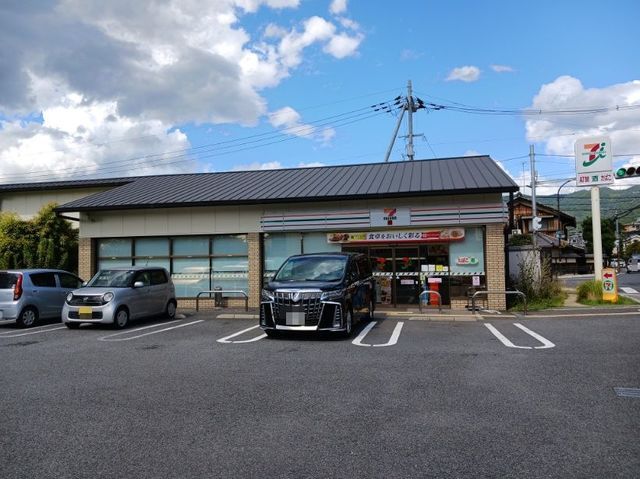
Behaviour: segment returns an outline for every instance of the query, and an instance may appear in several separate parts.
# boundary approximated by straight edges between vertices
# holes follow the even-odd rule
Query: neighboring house
[[[36,216],[42,207],[52,202],[60,205],[104,191],[131,182],[133,178],[110,178],[106,179],[79,180],[44,182],[38,183],[0,184],[0,213],[14,213],[24,220],[29,220]],[[77,227],[77,221],[73,222]]]
[[[537,244],[543,254],[551,259],[552,269],[555,274],[576,273],[586,272],[588,267],[585,255],[584,241],[581,234],[577,236],[573,235],[568,241],[568,228],[576,226],[576,218],[544,204],[536,203],[537,216],[541,218],[541,228],[537,234]],[[509,203],[510,213],[513,218],[513,228],[510,234],[531,234],[533,213],[532,201],[529,197],[519,194]]]

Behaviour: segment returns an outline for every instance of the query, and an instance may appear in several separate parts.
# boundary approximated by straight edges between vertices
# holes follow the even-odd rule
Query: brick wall
[[[81,238],[79,240],[78,271],[79,276],[85,281],[89,281],[95,272],[94,269],[95,249],[91,238]]]
[[[255,308],[260,306],[260,296],[262,284],[263,267],[261,250],[262,246],[261,237],[260,233],[247,233],[248,252],[249,272],[248,282],[249,308]]]
[[[486,244],[485,248],[487,269],[486,273],[487,287],[488,290],[505,291],[505,263],[504,224],[488,224],[486,227]],[[506,296],[503,294],[490,294],[488,300],[488,308],[496,310],[506,310]]]

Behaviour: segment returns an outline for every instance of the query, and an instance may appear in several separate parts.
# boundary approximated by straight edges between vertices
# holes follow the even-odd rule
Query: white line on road
[[[135,332],[153,327],[162,326],[160,325],[155,325],[136,329],[113,334],[105,337],[98,338],[98,340],[107,342],[126,341],[140,338],[146,336],[155,334],[196,324],[205,321],[203,320],[197,320],[191,322],[157,330],[130,337],[125,338],[121,338],[111,339],[117,336],[127,333]],[[170,324],[176,321],[170,321],[172,322],[163,323],[162,325]]]
[[[506,347],[512,348],[529,349],[533,349],[530,347],[518,346],[514,344],[507,338],[503,335],[494,327],[490,324],[486,323],[484,325],[491,331],[494,336],[498,338]]]
[[[4,332],[0,333],[0,339],[7,338],[11,338],[30,335],[39,334],[62,329],[66,329],[65,325],[47,329],[42,329],[35,331],[24,332],[18,333],[16,331]],[[47,326],[43,326],[39,328],[44,328]],[[46,325],[49,326],[51,325]]]
[[[543,344],[543,346],[538,346],[534,347],[528,346],[519,346],[514,344],[507,338],[503,335],[493,326],[490,324],[486,323],[484,324],[492,333],[493,335],[501,341],[503,345],[510,348],[527,349],[547,349],[555,347],[555,344],[548,340],[542,336],[527,328],[518,323],[512,323],[517,327],[537,340]]]
[[[229,341],[230,339],[257,328],[259,328],[259,324],[255,326],[251,327],[235,333],[233,334],[217,340],[218,343],[232,344],[247,343],[257,341],[266,337],[268,335],[264,334],[247,340]]]
[[[390,339],[387,343],[381,344],[370,344],[362,343],[362,341],[371,330],[375,326],[377,322],[373,321],[364,328],[361,332],[352,342],[352,344],[359,346],[371,347],[369,346],[377,347],[381,347],[392,346],[396,344],[400,335],[404,322],[398,322],[395,327]]]
[[[537,346],[533,349],[546,349],[555,347],[555,344],[548,340],[542,336],[529,329],[518,323],[514,323],[514,325],[522,330],[539,341],[544,345],[542,346]]]
[[[633,288],[629,287],[620,287],[621,290],[626,293],[631,294],[638,294],[639,292]]]

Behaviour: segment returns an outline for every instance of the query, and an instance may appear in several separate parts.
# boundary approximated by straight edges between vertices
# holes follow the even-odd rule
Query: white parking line
[[[257,341],[267,337],[266,333],[248,340],[228,341],[232,338],[243,334],[254,329],[259,328],[259,324],[255,326],[251,327],[235,333],[226,337],[218,339],[217,342],[221,343],[230,344],[234,344],[247,343]]]
[[[362,341],[371,330],[377,323],[375,320],[366,326],[360,333],[352,342],[352,344],[359,346],[371,347],[369,346],[377,347],[384,347],[396,345],[404,323],[400,322],[397,323],[388,342],[383,344],[370,344],[362,343]]]
[[[544,345],[535,347],[527,346],[519,346],[514,344],[507,338],[503,335],[493,326],[490,324],[486,323],[484,324],[492,333],[493,335],[501,341],[503,345],[510,348],[527,349],[546,349],[555,347],[555,344],[548,340],[542,336],[527,328],[518,323],[513,323],[514,325],[539,341]]]
[[[631,294],[636,294],[639,292],[633,288],[629,287],[620,287],[621,290],[626,293]]]
[[[7,338],[11,338],[24,336],[38,334],[67,328],[64,326],[59,326],[51,328],[49,324],[44,326],[36,327],[27,332],[18,332],[14,330],[0,333],[0,339]],[[49,329],[42,329],[47,328]]]
[[[196,324],[205,321],[203,320],[198,320],[158,330],[156,330],[138,335],[125,338],[121,338],[111,339],[124,334],[140,331],[151,328],[173,323],[180,320],[175,320],[169,322],[158,325],[153,325],[149,326],[121,332],[110,335],[103,337],[97,339],[100,341],[110,342],[122,341],[126,341],[136,339],[150,335],[157,334],[163,332],[188,326]]]

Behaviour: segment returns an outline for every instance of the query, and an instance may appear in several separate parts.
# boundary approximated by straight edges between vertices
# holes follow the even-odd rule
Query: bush
[[[602,301],[602,281],[598,280],[593,280],[582,283],[578,286],[577,291],[577,300],[580,302],[585,302],[589,301],[594,302],[598,302]]]
[[[531,245],[532,243],[532,239],[531,235],[518,234],[516,235],[512,235],[509,239],[508,244],[511,246],[522,246]]]
[[[519,266],[519,275],[513,282],[514,287],[525,294],[527,301],[528,309],[543,309],[548,307],[563,306],[566,295],[562,290],[562,286],[558,280],[553,278],[550,260],[544,257],[539,264],[534,258],[530,257],[522,261]],[[516,309],[522,309],[522,300],[518,300],[515,306]]]

